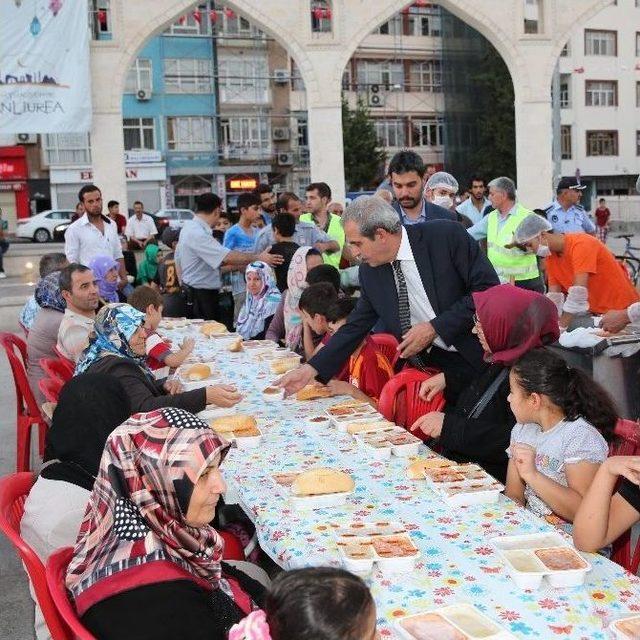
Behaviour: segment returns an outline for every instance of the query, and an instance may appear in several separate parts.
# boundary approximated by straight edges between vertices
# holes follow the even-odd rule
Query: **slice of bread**
[[[190,381],[198,381],[203,380],[210,377],[212,373],[210,367],[202,363],[198,363],[191,366],[186,372],[185,377]]]
[[[328,387],[314,384],[307,385],[297,392],[296,397],[297,400],[311,400],[315,399],[332,397],[332,394]]]
[[[209,423],[210,427],[215,431],[219,433],[226,433],[247,430],[257,427],[257,423],[254,417],[246,414],[234,414],[213,419]]]

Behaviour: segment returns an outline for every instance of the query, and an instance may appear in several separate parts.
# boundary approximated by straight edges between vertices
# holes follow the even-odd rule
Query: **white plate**
[[[289,490],[289,499],[291,503],[295,508],[301,510],[312,509],[317,509],[342,505],[346,503],[349,496],[353,495],[353,491],[328,494],[313,496],[298,496],[292,495]]]

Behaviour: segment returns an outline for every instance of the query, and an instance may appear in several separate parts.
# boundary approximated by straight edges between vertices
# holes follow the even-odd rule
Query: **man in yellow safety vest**
[[[467,231],[477,240],[487,239],[487,256],[495,269],[501,282],[512,283],[519,287],[544,293],[544,285],[538,267],[536,255],[528,253],[512,244],[514,232],[522,220],[533,212],[516,201],[516,190],[514,182],[509,177],[497,177],[489,183],[489,199],[494,209]]]

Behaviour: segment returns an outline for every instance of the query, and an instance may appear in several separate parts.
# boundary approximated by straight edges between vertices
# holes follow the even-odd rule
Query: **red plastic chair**
[[[17,444],[16,448],[17,456],[16,471],[28,471],[30,467],[31,429],[34,424],[39,428],[39,446],[40,454],[43,455],[47,424],[41,413],[29,384],[26,371],[27,355],[26,343],[15,334],[3,332],[0,336],[0,342],[4,348],[11,367],[15,385],[17,414]]]
[[[383,389],[378,402],[378,410],[388,419],[403,427],[408,428],[421,416],[433,411],[440,411],[444,408],[445,402],[443,394],[439,393],[434,399],[429,402],[422,400],[418,394],[421,383],[439,372],[432,370],[422,372],[412,368],[406,368],[389,380]],[[416,433],[417,437],[422,437],[422,433]]]
[[[371,338],[379,352],[386,356],[392,367],[394,368],[399,357],[399,353],[397,350],[399,343],[397,339],[392,334],[384,333],[376,333],[371,335]]]
[[[72,637],[58,614],[56,607],[48,589],[45,574],[45,567],[34,551],[20,536],[20,522],[23,516],[25,500],[34,482],[34,478],[31,472],[21,472],[0,478],[0,530],[5,534],[16,549],[30,577],[34,592],[53,640],[71,640]]]
[[[638,422],[626,419],[618,419],[614,431],[614,439],[609,448],[609,455],[640,455],[640,426]],[[633,574],[637,574],[640,563],[640,538],[636,539],[635,548],[632,552],[631,543],[631,531],[627,531],[613,543],[612,560],[622,566]]]
[[[40,390],[48,402],[57,403],[59,395],[65,383],[57,378],[43,378],[38,383]]]
[[[223,555],[224,560],[240,560],[245,561],[246,559],[241,541],[236,535],[228,531],[222,530],[217,531],[223,539],[225,544]]]
[[[64,358],[41,358],[39,363],[43,370],[50,379],[58,379],[64,383],[68,381],[73,377],[74,371],[74,364],[70,361]]]
[[[96,640],[94,636],[82,625],[69,598],[65,585],[66,571],[73,555],[73,547],[65,547],[54,552],[49,558],[46,565],[46,581],[54,604],[58,613],[70,630],[73,638],[77,640]]]

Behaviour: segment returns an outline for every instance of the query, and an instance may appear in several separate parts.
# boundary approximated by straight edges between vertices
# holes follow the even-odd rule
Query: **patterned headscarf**
[[[94,322],[94,328],[89,337],[89,344],[83,351],[78,360],[75,371],[75,375],[84,372],[96,361],[106,355],[112,355],[123,358],[129,358],[135,361],[149,376],[154,377],[146,365],[144,355],[137,355],[131,348],[129,342],[134,333],[144,324],[145,315],[128,304],[120,303],[113,303],[104,306],[98,313]]]
[[[250,339],[264,331],[265,320],[274,315],[281,299],[281,294],[277,286],[274,274],[270,266],[263,262],[258,261],[250,264],[246,267],[245,274],[254,273],[260,277],[263,286],[259,295],[253,295],[247,290],[244,304],[238,317],[236,329],[245,340]]]
[[[307,253],[313,248],[309,246],[305,246],[297,249],[293,256],[288,270],[287,279],[288,288],[285,294],[284,310],[285,330],[285,342],[287,347],[293,350],[297,349],[300,343],[302,335],[302,320],[299,308],[299,301],[306,284],[307,267],[306,262]]]
[[[90,261],[88,266],[92,271],[97,281],[100,296],[107,302],[118,302],[119,300],[117,292],[118,288],[118,279],[112,282],[105,280],[105,276],[110,270],[118,268],[118,263],[111,256],[101,255],[95,257]]]
[[[87,507],[67,574],[66,585],[71,592],[80,616],[95,603],[135,586],[187,578],[193,580],[207,590],[223,587],[220,562],[223,555],[224,541],[215,529],[209,525],[194,527],[187,524],[185,518],[194,487],[202,473],[210,467],[219,467],[230,445],[217,436],[204,421],[183,409],[163,408],[152,412],[135,414],[112,432],[106,443],[99,470]]]
[[[35,298],[38,305],[42,308],[47,308],[64,313],[66,306],[66,302],[62,296],[59,283],[60,275],[60,270],[51,273],[40,280],[36,287],[35,294]]]

